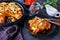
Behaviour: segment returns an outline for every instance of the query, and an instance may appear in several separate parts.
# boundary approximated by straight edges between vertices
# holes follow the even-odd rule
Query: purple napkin
[[[9,38],[11,38],[15,35],[18,30],[18,26],[17,25],[13,25],[13,26],[4,27],[0,27],[0,40],[9,40]],[[23,40],[22,36],[20,32],[18,32],[18,33],[14,39],[15,40]]]

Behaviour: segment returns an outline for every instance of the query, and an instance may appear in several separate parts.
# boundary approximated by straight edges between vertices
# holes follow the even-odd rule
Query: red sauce
[[[31,5],[32,3],[36,1],[37,0],[25,0],[25,4],[27,5]]]

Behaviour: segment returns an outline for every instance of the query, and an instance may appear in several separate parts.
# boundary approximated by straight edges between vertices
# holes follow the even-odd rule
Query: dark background
[[[60,40],[60,27],[58,26],[56,26],[56,31],[55,29],[54,33],[50,34],[52,35],[47,36],[43,36],[37,37],[33,36],[26,31],[23,25],[22,28],[22,33],[24,40]],[[60,12],[60,1],[58,0],[58,6],[59,4],[58,9]],[[12,0],[15,1],[19,1],[23,3],[24,3],[24,0]],[[42,1],[42,2],[47,0],[36,0],[38,1]],[[8,1],[6,0],[0,0],[3,1]]]
[[[46,36],[38,36],[40,37],[33,36],[29,33],[28,33],[26,29],[22,26],[22,32],[24,40],[60,40],[60,27],[58,26],[56,26],[56,31],[55,29],[54,33],[50,34],[52,35]],[[60,1],[58,0],[58,5],[59,5],[57,9],[58,9],[59,12],[60,10]],[[22,2],[23,3],[25,1],[21,0],[16,0]],[[42,1],[42,2],[47,0],[36,0],[38,1]]]
[[[40,37],[33,36],[29,33],[27,31],[24,27],[22,30],[22,34],[23,33],[24,40],[60,40],[60,27],[58,26],[56,26],[56,29],[51,35],[47,36],[38,36]],[[57,9],[58,9],[59,12],[60,10],[60,4],[59,0],[58,1],[58,5],[59,5]],[[42,1],[42,2],[47,0],[36,0],[38,1]],[[20,1],[21,0],[19,0],[19,1]]]

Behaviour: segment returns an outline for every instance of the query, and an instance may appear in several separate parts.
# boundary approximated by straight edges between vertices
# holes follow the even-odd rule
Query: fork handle
[[[50,20],[51,20],[55,22],[60,22],[60,19],[55,19],[51,18]]]
[[[60,26],[60,19],[55,19],[51,18],[47,19],[49,18],[45,18],[46,20],[58,26]]]
[[[56,22],[50,22],[58,26],[60,26],[60,23]]]

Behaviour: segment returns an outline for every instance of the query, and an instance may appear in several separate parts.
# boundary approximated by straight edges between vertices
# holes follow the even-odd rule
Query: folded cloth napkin
[[[0,40],[23,40],[20,30],[19,30],[19,32],[18,32],[18,26],[17,25],[9,26],[8,27],[0,27]],[[18,32],[18,33],[17,32]],[[16,33],[17,33],[17,34]],[[16,36],[15,36],[16,35]]]

